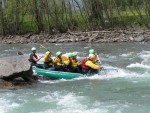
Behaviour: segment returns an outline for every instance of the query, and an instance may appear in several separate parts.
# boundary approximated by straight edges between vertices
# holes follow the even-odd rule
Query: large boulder
[[[16,78],[20,77],[24,79],[25,81],[29,81],[33,78],[33,74],[31,65],[29,61],[28,60],[29,56],[27,55],[22,55],[18,56],[14,56],[2,58],[0,60],[0,77],[1,79],[11,81],[15,79]]]

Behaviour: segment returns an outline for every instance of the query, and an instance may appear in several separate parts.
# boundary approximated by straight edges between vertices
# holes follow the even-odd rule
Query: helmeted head
[[[32,52],[35,52],[36,50],[35,46],[34,48],[33,46],[31,49]]]
[[[96,56],[93,54],[89,54],[89,57],[87,58],[92,59]]]
[[[94,52],[94,49],[90,49],[89,52],[89,54],[94,54],[95,50]]]
[[[74,56],[72,57],[77,56],[77,52],[73,52],[72,54]]]
[[[68,53],[67,57],[68,56],[70,58],[74,55],[72,53]]]
[[[56,57],[58,57],[63,53],[59,51],[56,53]]]
[[[52,52],[47,51],[45,54],[46,56],[50,54]]]

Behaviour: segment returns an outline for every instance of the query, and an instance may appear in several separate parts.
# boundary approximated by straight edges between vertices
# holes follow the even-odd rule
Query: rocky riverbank
[[[0,43],[7,44],[15,44],[20,43],[24,44],[31,43],[58,43],[75,42],[82,42],[93,43],[91,42],[98,43],[102,43],[119,42],[149,42],[150,40],[150,30],[143,31],[139,32],[135,31],[120,30],[114,30],[112,31],[100,31],[82,32],[72,32],[68,31],[67,33],[51,35],[43,33],[39,34],[34,34],[18,35],[0,36]]]

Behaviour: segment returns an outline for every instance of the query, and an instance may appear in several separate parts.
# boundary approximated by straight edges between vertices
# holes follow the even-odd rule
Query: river
[[[101,59],[103,66],[117,68],[119,72],[114,72],[111,74],[106,76],[104,75],[96,75],[92,77],[74,79],[72,80],[55,80],[51,81],[45,80],[41,80],[29,87],[21,89],[15,90],[0,90],[0,113],[92,113],[149,113],[150,111],[150,55],[150,44],[138,43],[115,43],[97,44],[75,43],[70,43],[66,44],[43,44],[55,53],[59,50],[65,53],[72,51],[77,51],[80,57],[84,57],[88,55],[88,50],[91,48],[95,49],[99,55]],[[40,48],[39,44],[17,44],[13,45],[5,44],[0,44],[0,57],[3,57],[16,55],[17,51],[21,51],[26,54],[30,54],[30,50],[33,46],[37,47],[37,51],[40,55],[46,52],[43,48]]]

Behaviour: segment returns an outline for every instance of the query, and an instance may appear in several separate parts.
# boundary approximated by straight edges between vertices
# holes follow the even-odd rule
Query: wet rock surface
[[[6,78],[8,77],[13,78],[11,79],[18,77],[16,76],[21,77],[27,77],[32,76],[32,71],[30,62],[28,60],[28,55],[20,55],[22,56],[17,56],[5,57],[0,59],[0,78],[5,78],[6,76]]]
[[[33,84],[33,82],[26,82],[20,78],[20,79],[14,79],[13,81],[5,81],[5,80],[0,79],[0,88],[1,90],[15,90],[20,88],[26,88],[26,87],[30,87]],[[35,82],[34,82],[35,83]]]

